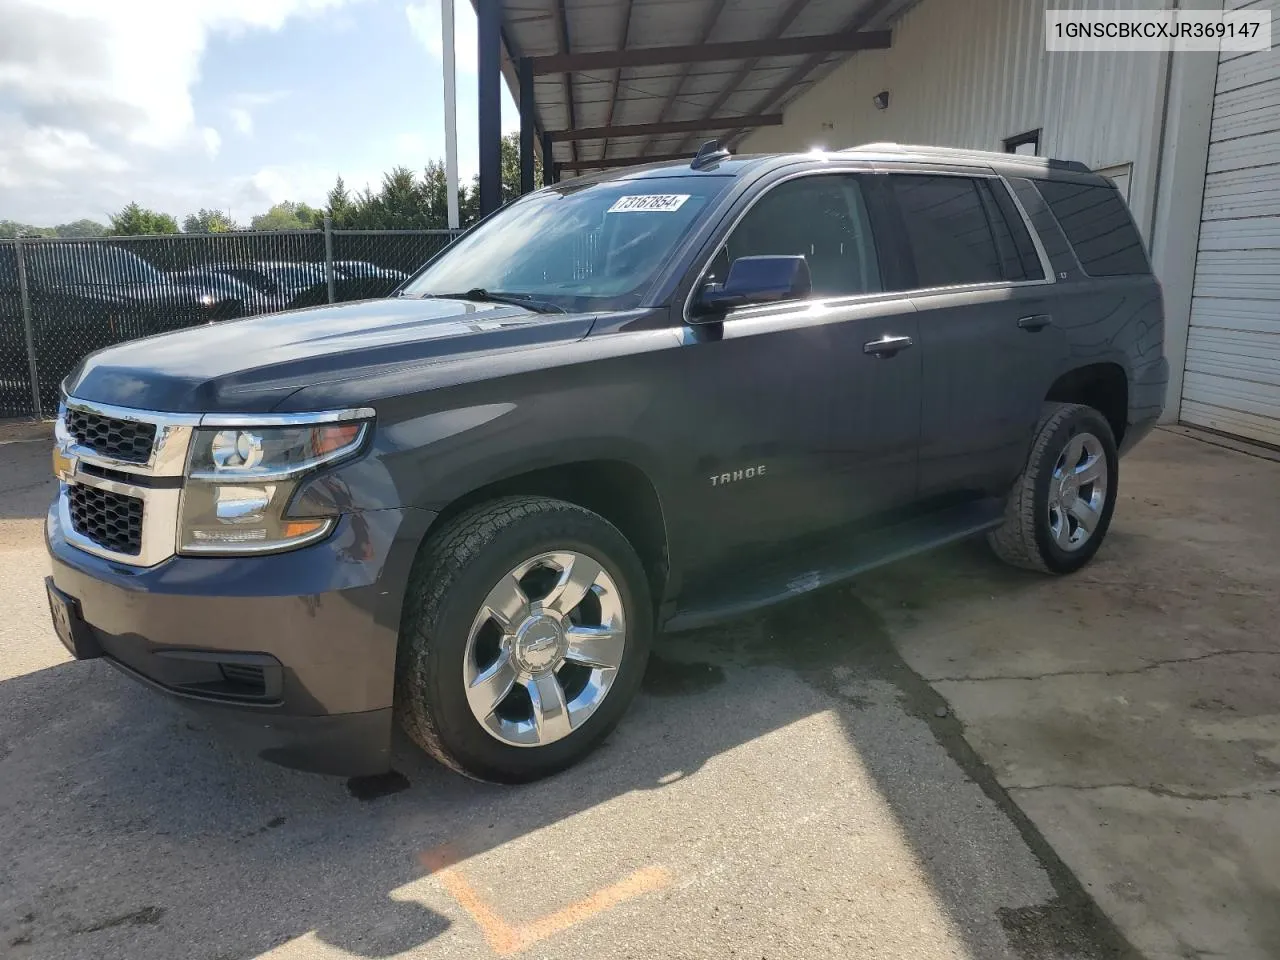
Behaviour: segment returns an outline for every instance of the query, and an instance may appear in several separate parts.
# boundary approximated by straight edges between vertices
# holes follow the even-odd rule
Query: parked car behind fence
[[[332,302],[385,297],[458,234],[447,230],[389,231],[331,231],[328,246],[323,230],[109,238],[86,240],[29,239],[0,241],[0,418],[47,414],[56,408],[59,382],[84,355],[111,344],[194,325],[330,302],[329,268],[333,267]],[[19,279],[23,273],[26,281],[25,304]]]

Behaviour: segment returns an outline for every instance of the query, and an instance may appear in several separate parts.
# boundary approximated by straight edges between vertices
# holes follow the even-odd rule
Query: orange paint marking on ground
[[[482,932],[486,941],[492,950],[500,956],[507,957],[517,952],[523,947],[520,929],[511,926],[488,905],[469,883],[457,868],[448,868],[436,875],[443,887],[470,915]]]
[[[481,931],[489,947],[499,956],[507,957],[580,924],[630,899],[665,887],[671,880],[669,872],[663,867],[648,867],[637,870],[623,879],[561,909],[523,925],[510,925],[487,903],[467,880],[457,865],[462,858],[457,849],[447,844],[420,855],[421,862],[439,881],[444,888],[468,913]]]

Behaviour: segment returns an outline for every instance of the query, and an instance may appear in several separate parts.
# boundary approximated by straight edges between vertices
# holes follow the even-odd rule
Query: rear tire
[[[581,759],[612,730],[638,691],[649,653],[653,616],[647,577],[634,549],[614,526],[595,513],[564,501],[528,496],[498,499],[463,512],[430,538],[416,561],[406,596],[397,664],[397,714],[407,734],[423,749],[454,770],[478,779],[512,783],[531,781],[566,768]]]
[[[999,558],[1014,566],[1052,574],[1072,573],[1087,564],[1098,550],[1108,530],[1116,500],[1118,481],[1118,454],[1110,425],[1101,412],[1080,404],[1045,403],[1026,466],[1009,494],[1003,526],[988,534],[988,542]]]

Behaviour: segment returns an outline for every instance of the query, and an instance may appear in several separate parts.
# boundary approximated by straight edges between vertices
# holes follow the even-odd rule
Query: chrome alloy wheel
[[[472,624],[464,651],[463,676],[468,703],[474,716],[493,737],[509,745],[527,747],[545,746],[570,734],[599,708],[612,687],[624,654],[626,627],[621,593],[614,581],[593,558],[574,551],[556,551],[535,556],[514,568],[491,589]]]
[[[1072,437],[1055,464],[1050,481],[1048,503],[1049,534],[1060,549],[1071,552],[1079,549],[1089,541],[1099,524],[1106,501],[1108,486],[1108,465],[1102,442],[1091,433],[1083,432]]]

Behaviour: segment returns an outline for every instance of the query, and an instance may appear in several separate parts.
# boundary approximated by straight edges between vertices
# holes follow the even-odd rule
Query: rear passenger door
[[[1052,280],[1019,210],[1001,178],[965,175],[893,173],[889,178],[916,269],[910,296],[917,310],[923,362],[919,494],[921,498],[959,494],[976,497],[1003,494],[1022,469],[1042,401],[1067,352],[1065,336],[1054,324],[1050,294]]]

